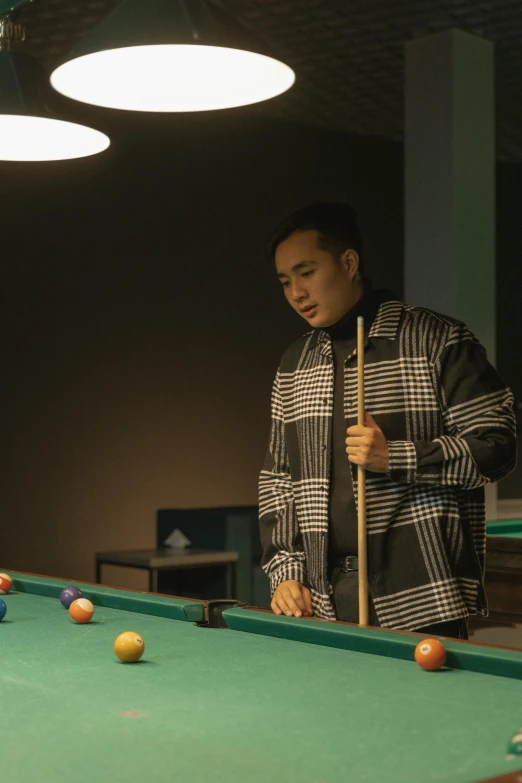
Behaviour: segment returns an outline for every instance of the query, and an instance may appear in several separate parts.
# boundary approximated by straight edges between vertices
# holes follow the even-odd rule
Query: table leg
[[[156,593],[158,592],[158,569],[152,567],[149,571],[149,591]]]
[[[230,589],[231,593],[230,597],[234,599],[237,598],[237,562],[230,563]]]

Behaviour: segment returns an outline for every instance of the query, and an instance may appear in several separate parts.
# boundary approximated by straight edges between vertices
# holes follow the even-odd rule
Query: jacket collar
[[[376,338],[395,340],[397,337],[398,331],[404,307],[404,303],[396,300],[390,300],[381,304],[369,332],[365,337],[365,345],[368,345],[368,340]],[[317,329],[310,333],[310,340],[307,347],[309,351],[318,348],[320,352],[327,355],[331,355],[331,337],[327,332],[321,329]]]

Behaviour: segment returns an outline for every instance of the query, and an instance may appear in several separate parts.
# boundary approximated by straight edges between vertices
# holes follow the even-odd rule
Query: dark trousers
[[[345,573],[339,568],[333,568],[330,579],[333,590],[332,600],[338,620],[351,623],[359,623],[358,590],[358,571],[350,571]],[[427,636],[432,635],[449,637],[459,639],[468,639],[467,621],[463,618],[434,624],[426,627],[413,629],[417,632]],[[369,600],[369,625],[379,627],[379,623],[376,615],[374,606],[370,595]]]

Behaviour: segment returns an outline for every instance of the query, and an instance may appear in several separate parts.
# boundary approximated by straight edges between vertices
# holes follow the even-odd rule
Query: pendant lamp
[[[51,83],[56,90],[70,98],[90,104],[123,110],[158,112],[190,112],[237,107],[269,99],[289,89],[296,78],[290,67],[272,57],[250,31],[227,13],[219,3],[212,0],[123,0],[79,44],[52,74]]]
[[[45,161],[77,158],[96,154],[106,149],[111,142],[106,135],[89,127],[59,119],[49,106],[50,90],[47,77],[35,59],[14,49],[25,37],[24,26],[13,23],[11,15],[0,16],[0,161]]]

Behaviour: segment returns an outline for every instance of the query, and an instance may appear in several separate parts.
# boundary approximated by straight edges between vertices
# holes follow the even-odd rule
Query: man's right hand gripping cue
[[[288,580],[281,582],[274,593],[271,604],[272,611],[278,615],[284,614],[288,616],[300,617],[313,615],[310,590],[296,580]]]

